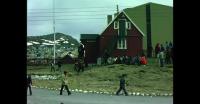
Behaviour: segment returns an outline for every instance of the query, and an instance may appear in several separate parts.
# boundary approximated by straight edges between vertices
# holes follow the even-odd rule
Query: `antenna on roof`
[[[119,14],[119,10],[118,3],[116,7],[117,11],[117,14]]]
[[[114,17],[118,15],[119,13],[119,5],[118,7],[119,1],[117,0],[115,0],[116,6],[116,13],[114,13]]]

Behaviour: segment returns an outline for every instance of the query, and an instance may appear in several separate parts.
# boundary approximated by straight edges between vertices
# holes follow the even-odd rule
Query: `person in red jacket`
[[[140,64],[142,65],[146,65],[147,64],[147,60],[145,56],[144,55],[140,57]]]

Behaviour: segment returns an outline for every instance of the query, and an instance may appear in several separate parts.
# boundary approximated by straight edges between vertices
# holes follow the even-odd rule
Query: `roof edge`
[[[128,15],[127,15],[125,11],[122,11],[131,22],[139,31],[144,37],[145,35],[141,30],[132,20],[133,19],[130,19]]]
[[[145,35],[141,30],[129,17],[125,12],[123,9],[113,20],[109,23],[106,27],[100,34],[100,36],[104,33],[107,28],[113,23],[116,18],[118,18],[118,16],[122,13],[126,14],[125,15],[131,22],[139,31],[144,37]]]

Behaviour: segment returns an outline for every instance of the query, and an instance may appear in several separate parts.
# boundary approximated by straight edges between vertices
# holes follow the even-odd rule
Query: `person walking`
[[[31,84],[32,86],[32,81],[31,74],[29,74],[27,78],[27,91],[29,88],[29,94],[32,95]]]
[[[71,95],[71,91],[70,93],[68,86],[68,82],[67,71],[64,71],[64,75],[62,75],[61,80],[62,85],[61,83],[60,95],[62,95],[63,88],[65,87],[66,91],[67,89],[68,95]]]
[[[122,75],[121,77],[120,75],[120,86],[117,92],[116,91],[116,95],[120,95],[119,94],[121,91],[122,89],[127,97],[128,95],[128,94],[125,88],[125,82],[126,84],[125,80],[125,76],[127,75],[123,74]]]

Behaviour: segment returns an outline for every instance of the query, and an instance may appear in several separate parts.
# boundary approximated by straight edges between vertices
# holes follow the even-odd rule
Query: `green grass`
[[[70,89],[79,89],[97,91],[103,91],[114,92],[118,89],[119,85],[119,79],[118,77],[122,74],[127,74],[126,81],[127,81],[127,85],[126,87],[128,92],[133,92],[154,93],[152,92],[161,93],[172,93],[173,89],[173,70],[172,65],[169,65],[163,68],[158,67],[158,64],[157,64],[155,59],[149,59],[148,61],[150,65],[145,66],[129,65],[125,65],[119,64],[104,66],[95,66],[86,68],[85,72],[82,73],[78,75],[73,69],[73,65],[69,64],[65,65],[63,65],[62,69],[70,72],[69,80],[70,84],[69,85]],[[37,74],[60,74],[59,72],[55,73],[51,73],[49,67],[47,66],[27,66],[27,71],[28,73]],[[60,88],[60,84],[61,84],[60,80],[33,80],[33,85],[37,86],[41,86],[45,87],[45,86],[53,88]]]

